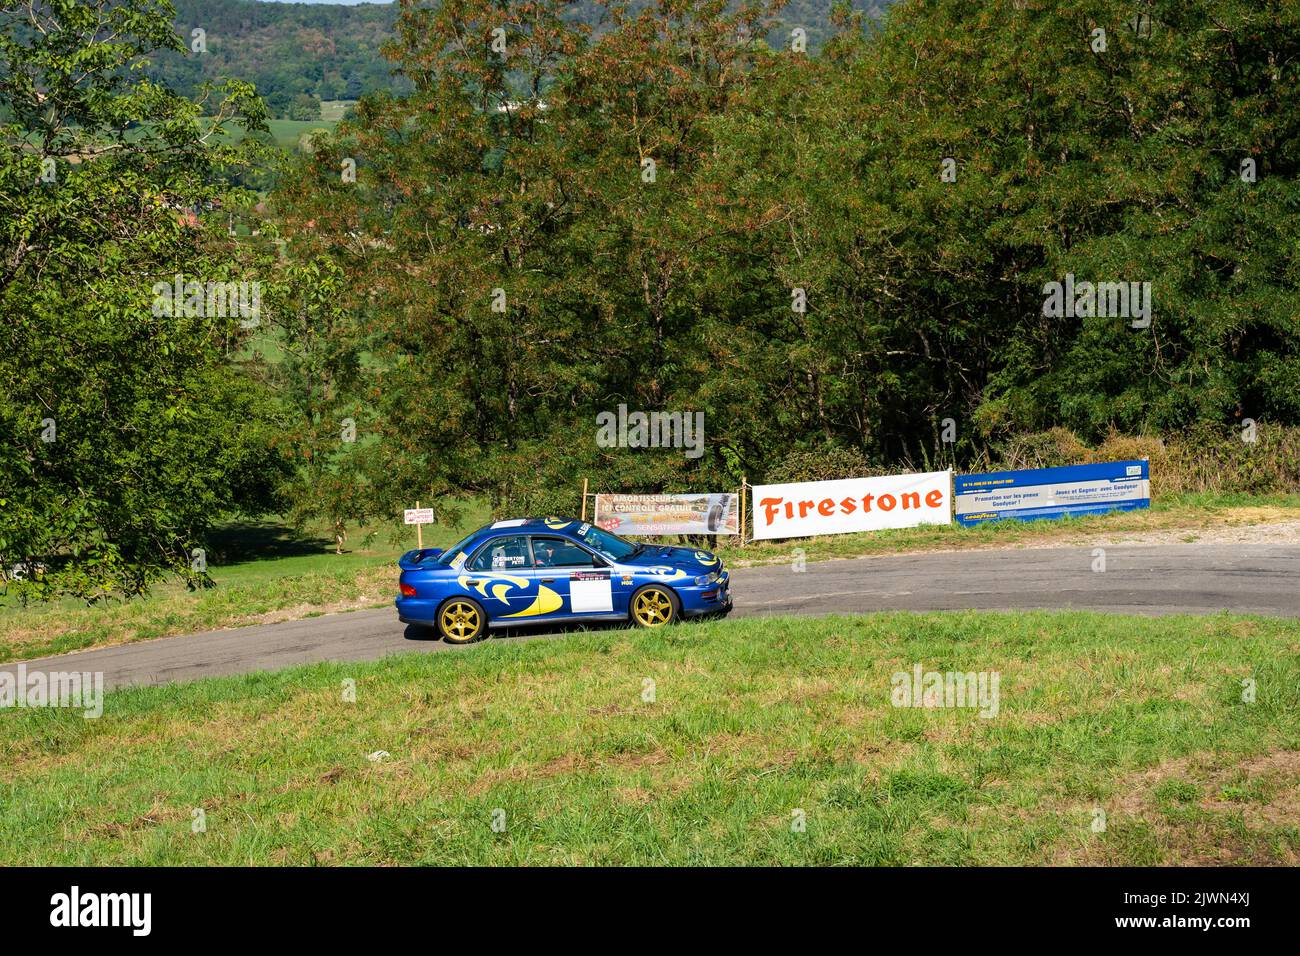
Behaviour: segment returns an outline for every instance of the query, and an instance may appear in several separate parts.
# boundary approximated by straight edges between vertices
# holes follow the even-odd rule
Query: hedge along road
[[[808,563],[801,574],[788,564],[732,569],[735,616],[855,613],[892,610],[1041,609],[1086,609],[1148,615],[1228,611],[1300,618],[1300,545],[1250,544],[1106,546],[1104,572],[1094,571],[1094,549],[1087,547],[924,553]],[[103,672],[105,687],[182,681],[325,661],[367,660],[405,651],[472,652],[477,645],[454,647],[400,624],[392,607],[159,639],[24,662],[27,670]],[[539,639],[565,632],[536,627],[492,632],[492,639]],[[0,668],[13,674],[16,663]]]

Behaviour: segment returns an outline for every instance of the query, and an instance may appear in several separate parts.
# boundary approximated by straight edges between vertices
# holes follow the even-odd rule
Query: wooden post
[[[740,541],[741,547],[744,547],[746,540],[746,500],[747,478],[742,475],[742,485],[740,491]]]
[[[588,490],[588,478],[583,479],[581,513],[581,519],[584,523],[586,521],[586,517]]]
[[[422,539],[422,525],[418,523],[416,524],[417,530],[417,548],[423,550]],[[418,499],[416,501],[416,509],[420,509],[420,503]]]

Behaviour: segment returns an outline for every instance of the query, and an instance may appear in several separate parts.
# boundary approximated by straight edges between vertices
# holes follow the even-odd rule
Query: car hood
[[[647,545],[642,551],[620,562],[621,565],[650,569],[656,567],[669,567],[683,570],[698,575],[721,570],[722,562],[717,556],[708,551],[683,547]]]

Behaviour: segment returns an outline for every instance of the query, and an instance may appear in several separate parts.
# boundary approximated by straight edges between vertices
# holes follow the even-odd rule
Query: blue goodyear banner
[[[955,518],[961,525],[973,525],[985,521],[1008,519],[1033,520],[1149,507],[1150,502],[1148,461],[1142,460],[955,476]]]

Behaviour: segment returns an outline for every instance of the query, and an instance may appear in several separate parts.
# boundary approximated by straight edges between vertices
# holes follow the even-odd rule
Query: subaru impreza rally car
[[[629,621],[643,627],[660,627],[686,617],[727,613],[732,607],[728,575],[719,558],[705,550],[633,543],[591,524],[561,517],[502,520],[472,533],[449,549],[421,549],[408,552],[400,558],[399,594],[395,603],[401,622],[435,629],[449,643],[466,643],[483,638],[490,628],[521,624],[585,621]]]

